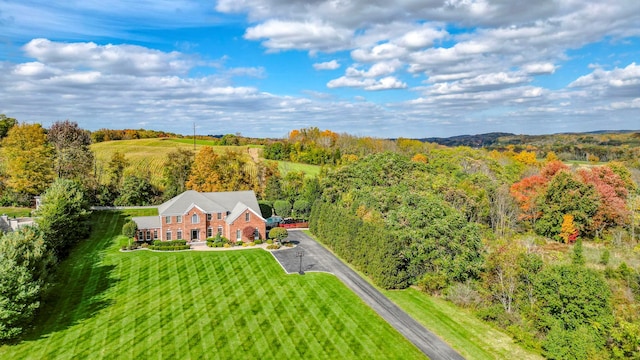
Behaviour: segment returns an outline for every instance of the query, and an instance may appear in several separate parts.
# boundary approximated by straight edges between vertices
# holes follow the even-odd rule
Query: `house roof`
[[[160,217],[156,216],[146,216],[142,217],[133,217],[132,219],[137,225],[138,229],[148,229],[161,228],[161,224]]]
[[[159,216],[181,215],[185,214],[195,206],[199,208],[206,213],[214,213],[225,212],[233,213],[239,203],[243,203],[243,208],[240,212],[247,208],[251,209],[256,214],[262,216],[254,191],[212,192],[201,193],[193,190],[188,190],[164,203],[158,207]]]
[[[231,212],[226,218],[225,221],[229,224],[233,223],[234,221],[248,209],[258,216],[264,221],[266,221],[262,216],[260,212],[256,212],[248,206],[241,202],[238,202],[234,208]]]

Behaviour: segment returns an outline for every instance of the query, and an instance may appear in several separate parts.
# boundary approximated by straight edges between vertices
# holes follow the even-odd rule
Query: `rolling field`
[[[129,165],[125,170],[125,174],[134,174],[149,175],[152,183],[160,187],[163,167],[167,154],[179,148],[190,150],[194,150],[193,140],[187,139],[175,139],[161,138],[159,139],[145,139],[110,141],[92,144],[91,148],[95,155],[98,169],[105,169],[113,154],[117,151],[125,155]],[[203,146],[212,146],[215,151],[219,153],[230,151],[249,152],[254,159],[261,156],[261,147],[252,145],[246,146],[213,146],[211,141],[196,140],[196,152]],[[288,171],[304,171],[308,176],[317,175],[321,168],[317,166],[278,161],[280,171],[283,177]],[[107,181],[105,173],[102,182]]]
[[[193,252],[161,253],[146,251],[119,253],[117,243],[125,215],[118,212],[100,212],[93,215],[94,230],[90,239],[81,243],[61,266],[58,285],[54,289],[33,330],[18,344],[0,346],[0,359],[67,359],[76,358],[109,359],[159,358],[172,359],[289,359],[296,358],[315,359],[414,359],[423,358],[422,353],[388,325],[332,275],[321,273],[286,275],[270,254],[260,249],[224,252]]]

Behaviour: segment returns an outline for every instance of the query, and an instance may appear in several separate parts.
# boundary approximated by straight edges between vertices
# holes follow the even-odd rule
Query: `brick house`
[[[214,192],[201,193],[193,190],[188,190],[158,206],[158,216],[135,217],[131,220],[136,222],[138,229],[137,240],[186,240],[190,242],[203,241],[207,238],[213,237],[219,234],[233,241],[241,240],[246,242],[266,238],[266,221],[262,216],[254,191]],[[246,238],[244,234],[247,227],[254,228],[254,238]]]

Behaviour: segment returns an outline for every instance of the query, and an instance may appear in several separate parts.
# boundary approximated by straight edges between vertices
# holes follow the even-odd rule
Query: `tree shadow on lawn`
[[[121,213],[109,214],[93,214],[92,219],[92,233],[89,239],[81,241],[74,249],[68,258],[59,264],[54,285],[43,301],[43,305],[35,319],[33,328],[24,335],[20,341],[32,341],[47,337],[51,334],[68,329],[84,320],[94,317],[98,313],[112,304],[113,300],[105,298],[105,293],[120,280],[113,277],[112,273],[117,266],[101,264],[105,254],[113,244],[113,240],[117,235],[107,236],[100,220],[104,220],[104,216],[115,216],[119,218],[111,220],[120,224],[124,224],[125,215]]]

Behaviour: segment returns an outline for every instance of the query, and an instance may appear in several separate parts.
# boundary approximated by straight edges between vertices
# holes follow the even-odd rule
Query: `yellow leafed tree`
[[[38,195],[42,193],[47,189],[54,179],[53,162],[54,149],[48,142],[45,132],[40,124],[29,124],[23,123],[14,126],[10,129],[6,137],[2,142],[2,155],[6,165],[6,172],[8,176],[7,185],[17,192],[30,195]]]

